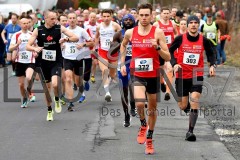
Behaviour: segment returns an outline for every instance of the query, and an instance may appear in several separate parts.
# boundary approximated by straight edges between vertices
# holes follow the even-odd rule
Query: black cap
[[[187,21],[187,25],[191,22],[189,21],[194,21],[192,20],[198,21],[196,22],[200,24],[200,21],[198,17],[194,15],[192,15],[188,17]]]

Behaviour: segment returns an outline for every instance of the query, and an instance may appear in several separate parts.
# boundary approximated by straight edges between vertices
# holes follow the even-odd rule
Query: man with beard
[[[120,65],[118,68],[118,76],[119,78],[122,82],[121,88],[123,92],[123,95],[121,96],[121,100],[123,108],[125,115],[125,119],[123,125],[125,127],[129,127],[130,125],[130,115],[128,111],[128,88],[130,89],[130,95],[131,101],[130,99],[131,111],[130,109],[131,113],[132,116],[136,116],[135,108],[135,104],[132,92],[130,87],[128,84],[130,77],[130,61],[132,57],[132,46],[130,41],[127,46],[126,56],[125,63],[127,71],[127,76],[122,76],[121,72],[120,71]],[[113,42],[109,51],[110,53],[111,54],[117,53],[115,51],[120,49],[120,44],[122,41],[126,30],[133,28],[135,24],[135,20],[133,16],[130,14],[128,14],[124,16],[122,20],[123,29],[116,33],[115,34],[113,38]]]
[[[190,141],[196,141],[196,137],[193,133],[194,128],[198,117],[199,103],[200,97],[202,92],[203,78],[204,72],[203,74],[204,64],[204,57],[203,51],[205,50],[208,59],[210,63],[210,67],[209,72],[210,76],[215,76],[215,58],[214,49],[213,49],[210,41],[206,38],[199,34],[198,29],[200,21],[196,15],[189,17],[187,21],[188,32],[179,36],[175,38],[169,49],[171,56],[171,63],[173,67],[175,72],[180,69],[182,70],[182,76],[178,73],[176,73],[176,82],[175,80],[176,87],[176,91],[181,100],[178,104],[181,110],[185,110],[185,113],[189,107],[188,113],[190,110],[189,117],[189,129],[186,135],[185,140]],[[174,52],[178,47],[178,54],[174,56]],[[197,68],[198,72],[194,72]],[[189,94],[190,96],[190,103],[189,100]],[[199,68],[203,70],[199,71]]]

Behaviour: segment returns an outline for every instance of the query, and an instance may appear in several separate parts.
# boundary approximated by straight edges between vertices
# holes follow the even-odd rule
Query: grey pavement
[[[125,129],[123,126],[124,115],[122,109],[120,99],[120,93],[117,84],[112,83],[111,90],[113,101],[109,103],[104,102],[104,90],[97,94],[96,92],[100,84],[100,75],[98,72],[96,84],[91,84],[90,91],[86,92],[87,101],[83,104],[75,103],[76,112],[68,112],[66,106],[63,106],[63,111],[59,114],[55,113],[53,122],[46,122],[47,109],[44,100],[43,93],[36,93],[37,101],[33,103],[29,103],[29,107],[25,109],[20,108],[20,102],[4,102],[3,97],[3,79],[8,79],[8,85],[8,98],[20,98],[20,93],[18,87],[17,78],[11,76],[3,77],[3,70],[1,67],[0,72],[0,97],[2,97],[0,101],[0,128],[0,160],[91,160],[116,160],[141,160],[145,159],[168,160],[231,160],[235,159],[220,140],[218,136],[203,115],[200,115],[196,125],[195,132],[197,138],[197,142],[188,142],[184,140],[186,132],[188,128],[188,116],[184,114],[178,109],[176,101],[171,96],[171,100],[168,102],[163,101],[163,94],[161,100],[158,104],[159,115],[154,133],[154,137],[155,155],[144,155],[144,145],[137,144],[136,139],[137,133],[140,123],[138,118],[132,116],[131,127]],[[34,82],[34,89],[42,89],[40,82]],[[11,73],[9,69],[8,73]]]

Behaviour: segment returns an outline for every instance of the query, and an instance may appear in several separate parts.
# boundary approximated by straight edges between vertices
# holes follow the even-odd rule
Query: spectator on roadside
[[[228,36],[229,30],[229,29],[227,21],[222,18],[222,16],[221,12],[217,12],[216,15],[216,21],[215,21],[219,28],[221,34],[220,37],[226,37],[227,34]],[[226,55],[224,49],[225,44],[226,40],[226,38],[220,38],[220,43],[218,43],[217,48],[218,52],[217,53],[217,65],[224,64],[224,63],[226,60]]]

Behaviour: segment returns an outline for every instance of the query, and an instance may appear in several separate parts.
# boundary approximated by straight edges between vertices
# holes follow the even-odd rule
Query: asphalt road
[[[8,91],[7,98],[20,98],[20,94],[16,77],[8,76],[3,76],[3,70],[1,67],[0,72],[0,97],[2,97],[0,101],[0,124],[1,128],[0,133],[0,160],[78,160],[111,160],[115,159],[128,160],[134,159],[142,160],[146,159],[179,160],[230,160],[239,159],[240,155],[232,151],[228,144],[217,134],[216,125],[214,126],[216,116],[207,116],[203,114],[200,115],[196,125],[195,132],[197,138],[197,142],[188,142],[184,140],[186,132],[188,128],[188,116],[184,114],[178,109],[176,101],[172,98],[167,102],[163,100],[163,95],[158,105],[159,115],[154,133],[154,143],[156,154],[148,156],[144,154],[144,146],[137,144],[136,139],[137,133],[140,123],[138,118],[132,116],[131,127],[125,129],[123,126],[124,115],[122,109],[120,99],[120,93],[117,84],[112,83],[111,90],[113,101],[109,103],[104,102],[104,91],[97,92],[101,82],[99,72],[96,76],[97,82],[91,85],[90,91],[86,92],[87,101],[83,104],[75,103],[76,112],[68,112],[66,106],[63,106],[63,111],[59,114],[54,113],[54,122],[46,122],[47,109],[45,105],[43,93],[36,93],[37,101],[33,103],[29,103],[29,107],[25,109],[20,108],[20,102],[6,102],[3,95],[7,93],[3,90],[4,86]],[[212,104],[234,103],[236,101],[236,109],[234,117],[238,117],[238,126],[239,124],[239,110],[237,106],[239,103],[239,95],[235,96],[234,101],[231,94],[227,91],[227,95],[222,102],[217,103],[205,102],[202,103],[202,109],[205,110],[213,109]],[[239,73],[230,92],[239,92],[237,79],[239,84]],[[42,89],[40,82],[34,82],[34,89]],[[218,77],[214,79],[207,80],[215,84]],[[4,85],[3,80],[8,81],[8,86]],[[216,84],[217,87],[222,86],[222,84]],[[234,145],[239,147],[239,140],[238,143]],[[9,69],[8,74],[12,73]],[[219,82],[225,83],[219,79]],[[213,97],[212,102],[215,101]]]

